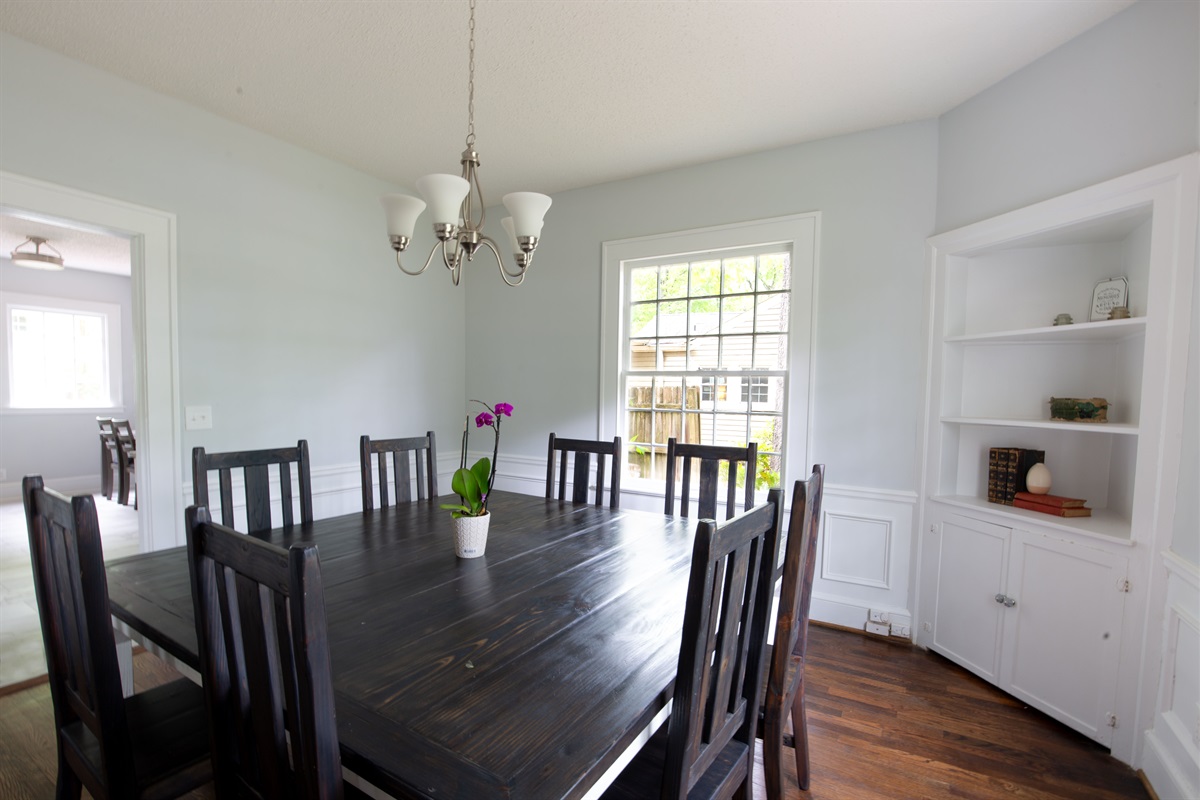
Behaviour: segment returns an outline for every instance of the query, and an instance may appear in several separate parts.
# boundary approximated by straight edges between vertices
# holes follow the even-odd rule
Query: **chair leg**
[[[108,451],[102,441],[101,448],[101,492],[107,500],[112,498],[112,467],[110,457]]]
[[[57,800],[80,800],[82,791],[82,785],[79,778],[70,767],[60,753],[58,765],[58,771],[55,796]]]
[[[765,787],[768,800],[781,800],[783,796],[783,780],[782,753],[785,717],[778,708],[772,708],[773,704],[768,701],[764,714],[764,726],[762,744],[762,755]]]
[[[805,704],[805,686],[802,678],[794,697],[791,711],[794,731],[793,735],[798,783],[800,790],[808,790],[810,781],[810,767],[807,728]]]

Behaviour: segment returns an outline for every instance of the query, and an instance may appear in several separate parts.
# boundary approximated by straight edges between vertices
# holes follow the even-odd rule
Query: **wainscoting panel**
[[[1146,733],[1141,768],[1160,798],[1200,798],[1200,619],[1196,617],[1200,604],[1200,568],[1169,552],[1163,558],[1167,573],[1167,604],[1164,625],[1162,664],[1158,699],[1151,729]]]
[[[891,519],[870,518],[842,513],[828,513],[824,514],[824,540],[823,557],[819,574],[821,579],[883,589],[889,589],[889,552],[892,540]]]

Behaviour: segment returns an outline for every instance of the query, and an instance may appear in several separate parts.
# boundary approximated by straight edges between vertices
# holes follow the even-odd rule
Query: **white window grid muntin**
[[[121,404],[120,328],[121,324],[121,310],[118,304],[47,296],[6,293],[2,294],[4,315],[3,334],[6,344],[7,368],[4,376],[7,383],[3,396],[3,407],[18,412],[32,410],[102,410],[119,408]],[[73,319],[80,316],[98,318],[100,322],[101,350],[98,365],[101,371],[100,403],[49,404],[15,403],[20,387],[16,386],[16,358],[14,338],[14,314],[21,311],[67,315]]]
[[[774,364],[788,364],[792,253],[789,248],[776,245],[708,253],[641,259],[623,263],[623,296],[632,299],[634,270],[655,266],[659,272],[654,299],[627,300],[622,316],[623,328],[620,385],[622,415],[626,449],[640,448],[651,454],[651,470],[655,462],[654,454],[666,450],[666,435],[660,436],[658,424],[661,414],[679,414],[680,430],[686,432],[688,416],[713,418],[708,430],[716,438],[718,416],[743,418],[744,443],[755,440],[755,431],[764,419],[775,420],[777,441],[787,442],[785,411],[789,379],[788,369],[754,369],[759,342],[774,341]],[[718,261],[723,290],[726,260],[754,257],[755,290],[751,291],[717,294],[690,295],[694,264]],[[655,308],[654,336],[633,336],[631,330],[636,306],[660,306],[677,303],[684,309],[683,331],[661,329],[659,308]],[[766,254],[786,257],[784,288],[759,289],[760,259]],[[716,301],[718,320],[715,333],[690,332],[693,309],[697,301]],[[663,268],[687,268],[686,292],[681,296],[661,297]],[[724,367],[725,342],[748,341],[750,346],[749,368]],[[697,369],[692,361],[693,343],[708,340],[717,342],[718,366]],[[766,403],[772,404],[773,410],[756,409],[754,381],[779,378],[777,392],[767,391]],[[779,308],[773,315],[779,322],[773,327],[758,331],[763,298],[781,297]],[[654,344],[655,369],[633,368],[633,351],[638,344]],[[678,381],[682,395],[679,406],[659,406],[659,386]],[[634,440],[631,423],[633,412],[647,412],[650,419],[649,441]],[[677,344],[684,355],[684,367],[666,368],[663,343]],[[650,406],[630,405],[630,388],[635,384],[645,385],[649,378]],[[783,471],[783,448],[771,449],[769,440],[758,442],[760,455],[772,457],[781,475]],[[750,328],[726,332],[725,317],[751,313]],[[684,409],[689,379],[697,386],[700,405],[713,404],[712,408]],[[720,385],[725,390],[726,403],[740,408],[717,408],[718,401],[703,398],[707,387],[715,399]],[[750,309],[727,312],[728,300],[749,299]],[[748,400],[740,400],[742,391],[748,392]],[[736,380],[740,385],[736,390],[729,384]],[[703,438],[703,418],[699,427]]]

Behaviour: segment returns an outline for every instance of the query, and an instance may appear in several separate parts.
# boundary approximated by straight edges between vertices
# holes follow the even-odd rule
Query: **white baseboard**
[[[1200,785],[1190,780],[1181,766],[1172,758],[1168,757],[1168,750],[1154,729],[1146,732],[1144,745],[1142,771],[1157,797],[1161,800],[1189,800],[1200,797]]]

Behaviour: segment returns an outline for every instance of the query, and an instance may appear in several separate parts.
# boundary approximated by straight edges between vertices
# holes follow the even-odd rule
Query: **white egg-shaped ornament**
[[[1049,494],[1052,484],[1052,478],[1051,473],[1047,466],[1043,463],[1036,463],[1029,470],[1026,476],[1026,482],[1027,490],[1031,493],[1041,495]]]

